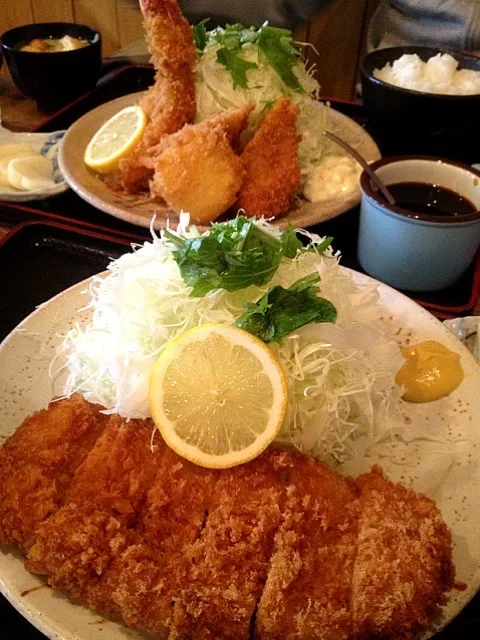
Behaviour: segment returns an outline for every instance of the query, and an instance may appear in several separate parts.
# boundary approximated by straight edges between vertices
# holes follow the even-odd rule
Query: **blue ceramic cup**
[[[369,275],[398,289],[414,291],[431,291],[443,289],[455,283],[470,265],[480,244],[480,171],[453,161],[423,156],[387,157],[370,165],[386,185],[413,182],[439,186],[451,190],[470,201],[477,211],[463,215],[437,216],[413,212],[388,203],[373,184],[366,172],[362,173],[360,180],[362,195],[357,251],[360,264]]]

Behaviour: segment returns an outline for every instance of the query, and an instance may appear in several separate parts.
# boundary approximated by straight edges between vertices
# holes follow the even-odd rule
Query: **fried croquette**
[[[229,129],[226,117],[222,114],[222,120],[213,126],[208,120],[195,125],[187,125],[182,130],[168,138],[163,149],[154,160],[155,173],[150,185],[151,195],[161,197],[174,212],[179,213],[185,211],[189,212],[193,223],[205,224],[214,220],[234,203],[244,177],[244,171],[241,159],[235,154],[229,140],[235,138],[235,126],[247,121],[235,109],[233,125]]]

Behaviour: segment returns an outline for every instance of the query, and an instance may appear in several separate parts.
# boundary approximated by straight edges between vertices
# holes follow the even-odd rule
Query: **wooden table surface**
[[[13,83],[6,69],[6,65],[3,65],[0,74],[0,106],[1,122],[4,127],[14,131],[31,131],[43,121],[50,114],[38,109],[34,101],[22,95]],[[0,224],[0,239],[9,231],[10,227]],[[480,315],[480,300],[474,311],[474,315]]]

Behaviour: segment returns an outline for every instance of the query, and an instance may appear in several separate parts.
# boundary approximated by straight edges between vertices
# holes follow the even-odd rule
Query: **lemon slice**
[[[226,468],[244,463],[259,455],[273,440],[281,428],[287,405],[287,393],[285,379],[280,365],[268,347],[261,341],[244,330],[228,325],[206,324],[187,331],[169,345],[154,364],[150,380],[149,399],[152,417],[167,444],[180,455],[203,467]]]
[[[120,159],[126,155],[141,138],[146,124],[146,115],[140,106],[136,105],[125,108],[113,116],[98,130],[89,143],[85,151],[84,158],[86,165],[100,173],[109,173],[116,168]]]

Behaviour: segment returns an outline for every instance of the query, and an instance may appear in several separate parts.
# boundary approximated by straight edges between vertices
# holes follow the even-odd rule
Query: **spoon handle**
[[[364,158],[351,146],[335,135],[328,131],[324,131],[324,135],[340,146],[352,156],[353,156],[368,174],[374,183],[383,194],[389,204],[394,205],[396,202],[386,187],[371,168]]]

